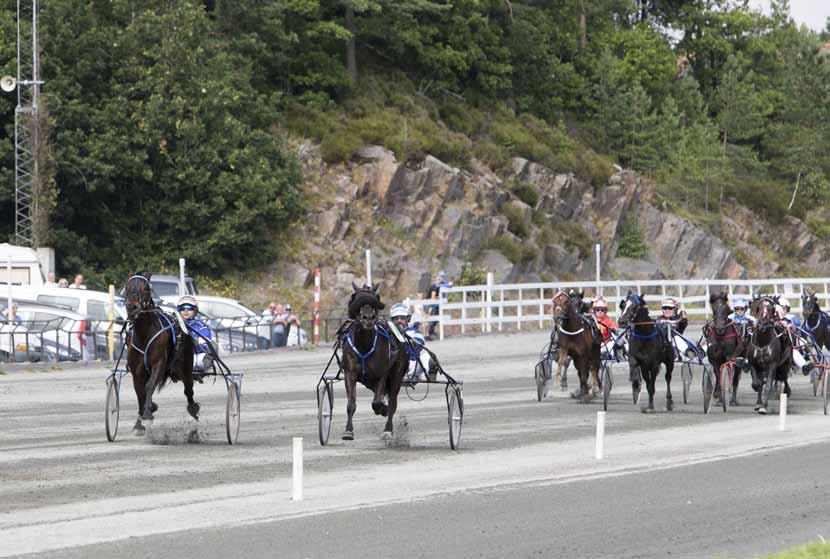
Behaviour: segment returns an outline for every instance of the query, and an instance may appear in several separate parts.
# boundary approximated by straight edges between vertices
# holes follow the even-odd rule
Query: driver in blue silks
[[[189,329],[189,333],[193,339],[195,348],[193,370],[198,372],[208,370],[212,367],[213,359],[208,347],[208,343],[212,340],[211,332],[207,325],[202,322],[197,316],[198,310],[198,305],[194,297],[186,295],[178,299],[177,308]]]
[[[781,323],[786,329],[789,335],[793,348],[792,358],[795,365],[806,376],[814,367],[812,361],[808,359],[809,354],[806,348],[798,340],[799,335],[798,331],[801,327],[801,321],[798,316],[791,313],[791,306],[788,300],[782,297],[778,300],[779,305],[776,309]]]
[[[412,382],[423,380],[423,374],[429,371],[430,363],[430,355],[426,352],[422,351],[425,345],[425,340],[423,334],[409,325],[411,315],[408,306],[402,303],[396,303],[390,310],[390,318],[400,331],[412,340],[412,345],[407,347],[407,352],[409,356],[409,363],[408,372],[404,380]]]

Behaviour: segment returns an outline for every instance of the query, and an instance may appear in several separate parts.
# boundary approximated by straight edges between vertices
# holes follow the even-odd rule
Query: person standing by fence
[[[428,294],[428,298],[437,301],[440,297],[441,288],[452,287],[452,282],[446,280],[446,273],[442,270],[435,275],[434,280],[430,287]],[[435,337],[435,329],[438,325],[438,321],[432,321],[429,326],[427,340],[433,340]],[[434,316],[439,315],[439,304],[429,305],[428,309],[429,315]]]

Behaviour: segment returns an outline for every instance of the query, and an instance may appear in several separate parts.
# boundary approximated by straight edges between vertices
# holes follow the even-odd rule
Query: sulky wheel
[[[107,389],[105,415],[105,425],[107,438],[109,442],[114,442],[116,438],[120,413],[120,406],[118,386],[118,382],[113,374],[107,381]]]
[[[327,444],[329,438],[331,426],[333,409],[333,387],[331,382],[325,382],[318,387],[318,432],[320,444],[324,446]]]
[[[537,363],[535,370],[535,379],[537,387],[537,401],[541,402],[547,395],[552,376],[551,372],[552,366],[550,360],[547,358]]]
[[[810,374],[810,381],[812,386],[813,392],[813,397],[817,396],[820,388],[820,369],[814,366],[810,371],[809,376]]]
[[[232,381],[228,385],[228,392],[226,406],[226,431],[228,443],[232,445],[237,442],[240,424],[240,393],[239,386],[236,382]]]
[[[824,402],[824,414],[828,416],[828,409],[830,406],[830,390],[828,390],[828,369],[823,369],[822,374],[821,386],[822,388],[822,394]]]
[[[704,365],[702,377],[703,406],[704,414],[708,414],[710,410],[715,384],[715,375],[713,369],[708,365]]]
[[[610,367],[607,363],[603,363],[601,367],[601,382],[603,397],[603,410],[607,411],[608,404],[612,387],[612,379]]]
[[[732,385],[733,370],[731,365],[722,365],[719,372],[720,376],[719,383],[720,381],[721,392],[722,408],[725,413],[728,409],[728,395]]]
[[[683,363],[681,367],[681,376],[683,392],[683,403],[686,404],[688,403],[688,397],[692,381],[692,375],[691,364],[687,363]]]
[[[451,449],[455,450],[459,449],[461,429],[463,420],[463,397],[461,388],[457,387],[453,387],[448,390],[447,400],[448,404],[448,416],[449,440]]]

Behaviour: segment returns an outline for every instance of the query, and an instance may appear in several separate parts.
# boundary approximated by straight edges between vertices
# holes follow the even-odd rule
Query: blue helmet
[[[741,296],[736,296],[733,300],[733,307],[734,309],[741,308],[746,309],[747,307],[747,301],[745,297]]]

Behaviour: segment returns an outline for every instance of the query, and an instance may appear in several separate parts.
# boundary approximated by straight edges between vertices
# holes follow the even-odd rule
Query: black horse
[[[673,400],[671,392],[671,380],[674,364],[674,349],[663,330],[659,329],[650,315],[644,296],[629,292],[627,296],[620,304],[622,311],[619,322],[621,327],[628,327],[628,342],[629,346],[628,357],[632,386],[635,402],[640,391],[640,373],[645,381],[650,401],[644,411],[654,412],[655,383],[660,370],[660,363],[664,364],[666,368],[665,378],[667,383],[666,404],[667,411],[673,410]]]
[[[145,433],[144,424],[152,424],[157,405],[152,401],[154,392],[161,389],[168,380],[183,381],[185,395],[188,401],[187,410],[193,418],[198,420],[200,405],[193,399],[193,365],[194,343],[188,332],[182,332],[176,321],[157,308],[153,300],[150,281],[151,275],[145,272],[141,275],[133,275],[127,280],[124,295],[129,324],[127,365],[132,375],[134,387],[137,396],[139,416],[134,427],[134,432],[138,437]]]
[[[804,320],[803,329],[811,334],[815,339],[819,349],[824,348],[830,349],[830,320],[825,312],[820,309],[817,297],[814,291],[806,289],[802,295],[802,304]]]
[[[386,439],[391,438],[393,431],[393,418],[396,410],[399,391],[408,366],[408,359],[405,343],[399,341],[377,313],[385,307],[378,295],[378,286],[359,288],[353,284],[353,293],[348,306],[349,321],[345,323],[340,334],[340,341],[345,349],[340,364],[345,374],[344,378],[347,395],[347,423],[342,438],[346,440],[354,440],[353,417],[356,407],[356,387],[358,381],[374,393],[372,405],[375,414],[387,417],[383,435]]]
[[[596,392],[599,387],[598,373],[600,366],[600,343],[601,337],[595,333],[595,325],[580,314],[582,295],[573,296],[560,291],[553,297],[553,311],[555,328],[558,333],[559,343],[559,355],[556,378],[559,382],[561,371],[567,369],[568,358],[572,359],[578,373],[580,384],[580,391],[573,393],[574,397],[580,398],[580,402],[586,402],[592,397],[589,373],[593,376],[593,387]]]
[[[716,400],[720,400],[722,393],[720,369],[722,365],[743,355],[745,347],[741,330],[736,324],[729,319],[732,310],[729,305],[727,293],[722,292],[710,295],[710,305],[712,309],[713,319],[704,325],[703,334],[707,341],[707,357],[715,372],[716,382],[714,393]],[[733,367],[734,372],[732,382],[733,390],[730,402],[731,406],[738,406],[737,394],[741,371],[741,367]]]
[[[787,336],[787,332],[776,326],[777,319],[775,308],[778,304],[778,296],[756,296],[750,304],[750,310],[757,321],[747,346],[746,356],[752,372],[752,387],[757,393],[757,399],[755,409],[759,414],[766,414],[769,396],[775,381],[783,382],[785,393],[789,395],[790,391],[787,378],[789,373],[792,357],[792,347]]]

